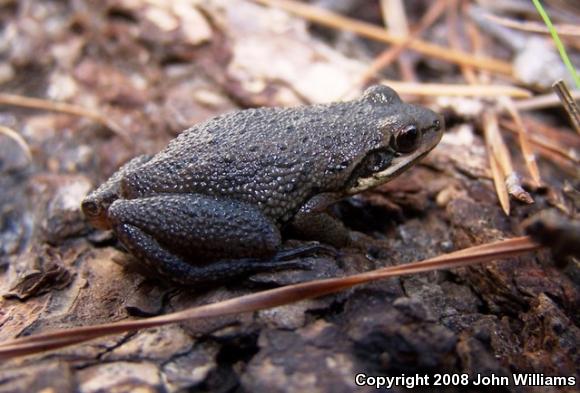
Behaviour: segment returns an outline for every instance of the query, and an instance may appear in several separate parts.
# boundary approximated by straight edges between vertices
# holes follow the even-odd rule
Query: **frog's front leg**
[[[307,240],[315,240],[340,248],[349,245],[350,241],[350,233],[343,223],[325,211],[328,207],[344,197],[337,193],[323,193],[315,196],[308,200],[296,214],[287,227],[287,232],[290,237]]]
[[[304,267],[299,262],[277,260],[276,255],[281,242],[279,229],[256,207],[235,201],[195,194],[167,194],[130,200],[117,200],[110,206],[109,215],[114,230],[123,244],[130,252],[149,266],[171,280],[186,284],[198,284],[225,280],[247,274],[300,267]]]
[[[306,240],[315,240],[340,248],[350,245],[350,235],[349,231],[341,221],[325,212],[318,212],[310,213],[298,212],[288,227],[288,231],[291,237]]]

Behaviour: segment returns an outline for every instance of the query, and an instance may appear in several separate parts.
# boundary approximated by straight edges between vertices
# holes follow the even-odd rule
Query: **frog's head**
[[[111,225],[108,218],[108,209],[113,202],[118,199],[118,193],[108,188],[103,188],[102,186],[87,195],[81,203],[81,208],[88,221],[96,228],[106,230],[111,229]]]
[[[444,129],[442,117],[434,112],[422,106],[404,103],[393,89],[383,85],[378,85],[368,88],[360,99],[372,105],[376,116],[370,120],[379,131],[381,138],[380,142],[364,157],[354,175],[355,179],[352,186],[347,190],[347,194],[355,194],[389,181],[417,162],[436,146],[442,137]]]

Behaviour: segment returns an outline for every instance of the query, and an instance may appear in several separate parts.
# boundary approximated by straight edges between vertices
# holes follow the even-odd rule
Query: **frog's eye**
[[[416,149],[419,144],[421,137],[421,133],[415,125],[410,125],[396,133],[392,141],[393,147],[397,152],[406,153],[411,152]]]

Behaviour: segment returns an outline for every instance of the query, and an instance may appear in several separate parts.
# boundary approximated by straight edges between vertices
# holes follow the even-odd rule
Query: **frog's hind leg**
[[[270,260],[264,260],[249,258],[216,261],[201,265],[192,265],[178,256],[173,254],[161,246],[154,238],[135,226],[127,224],[121,224],[117,229],[117,233],[121,241],[132,254],[147,264],[148,269],[159,273],[165,278],[178,283],[188,285],[203,285],[225,281],[242,276],[260,272],[267,272],[297,268],[303,269],[309,266],[297,260],[284,261],[275,257]]]
[[[166,194],[144,198],[114,201],[109,210],[109,217],[120,240],[131,253],[166,277],[181,283],[194,284],[221,281],[248,274],[293,268],[305,268],[304,264],[297,260],[287,261],[290,252],[281,252],[281,258],[276,258],[281,242],[281,236],[278,229],[257,207],[235,201],[195,194]]]

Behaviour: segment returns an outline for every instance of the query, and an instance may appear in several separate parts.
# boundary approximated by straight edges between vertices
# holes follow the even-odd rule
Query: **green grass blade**
[[[543,7],[539,0],[532,0],[538,12],[542,18],[549,31],[556,46],[559,52],[563,62],[570,73],[575,83],[577,88],[580,88],[580,79],[577,74],[576,70],[574,66],[571,62],[568,56],[564,46],[559,37],[556,30],[551,21],[547,13]]]

